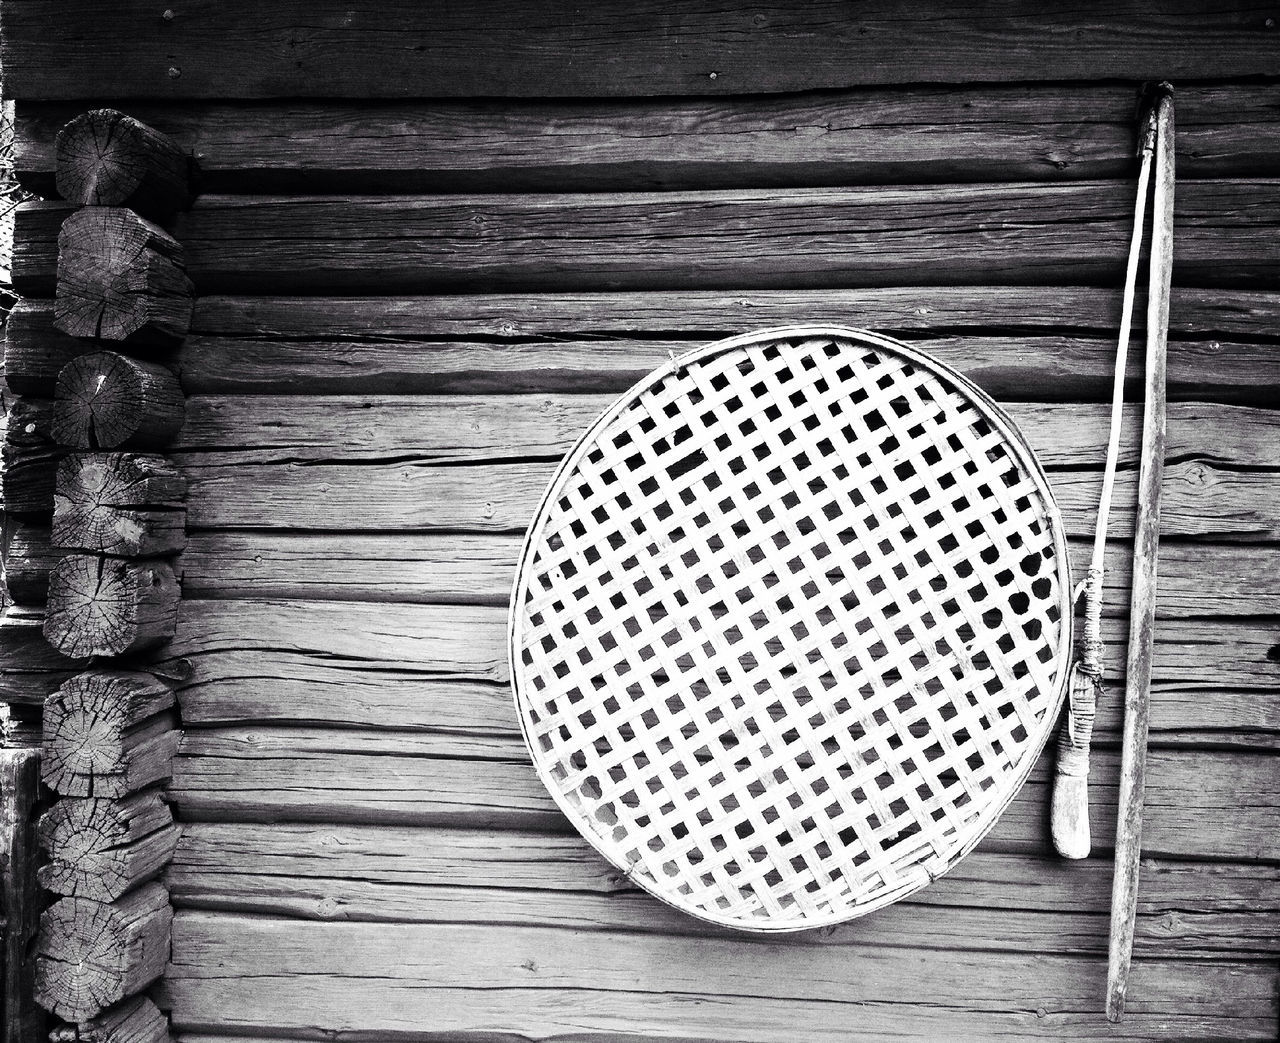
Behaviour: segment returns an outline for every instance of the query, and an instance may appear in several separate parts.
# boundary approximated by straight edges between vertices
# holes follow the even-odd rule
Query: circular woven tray
[[[633,882],[680,909],[717,923],[750,930],[802,929],[842,921],[896,901],[945,872],[982,838],[1026,778],[1056,719],[1066,685],[1070,647],[1070,583],[1062,524],[1042,470],[1009,419],[971,383],[905,344],[852,328],[805,327],[765,331],[719,342],[674,360],[636,385],[593,424],[556,471],[525,540],[511,605],[509,655],[518,716],[538,774],[577,829]]]

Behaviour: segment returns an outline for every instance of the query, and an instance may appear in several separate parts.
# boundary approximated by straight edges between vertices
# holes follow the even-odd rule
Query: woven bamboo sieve
[[[592,425],[556,471],[524,543],[511,604],[509,655],[517,710],[536,769],[559,805],[588,840],[635,883],[690,915],[758,932],[803,929],[847,920],[902,898],[941,875],[976,845],[1024,782],[1057,719],[1069,671],[1071,592],[1063,526],[1043,472],[1014,426],[982,391],[924,354],[883,336],[839,327],[789,327],[732,338],[681,356],[637,384]]]

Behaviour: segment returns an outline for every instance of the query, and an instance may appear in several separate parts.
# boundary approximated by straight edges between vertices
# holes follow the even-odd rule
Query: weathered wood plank
[[[1269,10],[1241,0],[1214,5],[1131,2],[1118,7],[1094,1],[1065,10],[930,3],[906,19],[892,0],[847,7],[817,0],[728,8],[712,5],[610,0],[585,8],[544,0],[485,9],[481,18],[471,6],[429,6],[398,0],[367,10],[327,0],[291,0],[274,4],[269,17],[248,0],[178,9],[170,20],[137,0],[118,4],[109,20],[94,3],[15,0],[5,12],[3,59],[7,93],[18,99],[80,98],[88,85],[108,97],[213,98],[298,97],[549,97],[764,93],[870,84],[1112,79],[1128,81],[1276,75],[1280,64],[1264,19]]]
[[[498,607],[326,602],[183,600],[175,639],[165,652],[191,660],[192,673],[177,693],[186,724],[238,721],[322,721],[360,726],[438,728],[514,735],[516,726],[508,685],[505,609]],[[1273,656],[1278,632],[1272,620],[1193,620],[1172,620],[1158,628],[1155,654],[1153,732],[1207,729],[1280,732],[1280,664]],[[1110,684],[1122,680],[1126,619],[1108,617],[1103,625]],[[1099,709],[1099,732],[1118,732],[1121,699],[1110,687]]]
[[[62,898],[42,913],[36,955],[36,1000],[49,1011],[74,1023],[89,1020],[119,1001],[137,994],[162,975],[168,958],[172,915],[167,892],[159,883],[148,883],[112,904],[81,898]]]
[[[253,598],[506,605],[510,598],[521,538],[514,534],[342,534],[204,530],[193,535],[181,560],[185,596],[199,598]],[[1280,571],[1280,548],[1273,544],[1181,543],[1162,544],[1157,611],[1161,618],[1275,615],[1277,603],[1272,577]],[[1122,613],[1128,596],[1131,549],[1118,541],[1107,550],[1105,612]],[[1081,541],[1071,542],[1073,575],[1083,575],[1090,549]]]
[[[0,749],[0,1043],[28,1043],[44,1033],[45,1016],[33,999],[35,965],[30,955],[30,947],[36,935],[43,894],[37,882],[36,807],[39,797],[39,752],[32,749]]]
[[[85,660],[69,659],[53,649],[45,639],[42,630],[45,614],[43,609],[11,607],[0,613],[0,702],[42,706],[46,698],[83,666]]]
[[[190,338],[172,357],[188,394],[296,392],[302,385],[312,392],[377,393],[571,391],[621,392],[670,357],[722,336],[775,325],[828,321],[892,331],[958,369],[1000,398],[1110,398],[1115,345],[1108,333],[1118,319],[1119,306],[1113,291],[1075,287],[911,288],[710,294],[706,292],[377,298],[199,298]],[[1171,315],[1176,330],[1169,354],[1171,396],[1270,402],[1280,378],[1280,362],[1272,344],[1239,343],[1239,336],[1267,337],[1280,321],[1280,294],[1252,291],[1178,290]],[[51,308],[42,299],[19,303],[6,324],[5,379],[21,394],[51,396],[60,366],[96,346],[53,330]],[[1129,372],[1135,389],[1141,385],[1140,360],[1133,358]]]
[[[945,331],[971,327],[1042,331],[1062,327],[1112,332],[1119,326],[1120,289],[1071,285],[1055,287],[1010,286],[946,287],[907,285],[850,289],[721,292],[680,289],[663,292],[520,294],[376,297],[202,296],[197,302],[192,326],[195,333],[308,339],[373,337],[408,338],[475,336],[510,338],[571,334],[582,338],[624,335],[697,334],[702,341],[767,326],[832,321],[891,331]],[[1270,290],[1172,288],[1171,333],[1212,335],[1234,333],[1268,337],[1280,316],[1280,292]],[[1142,328],[1146,316],[1139,308],[1134,329]]]
[[[482,829],[509,828],[562,832],[572,829],[538,779],[519,738],[454,737],[449,735],[290,728],[187,729],[176,763],[169,793],[184,821],[316,822],[446,826]],[[1268,754],[1153,749],[1149,757],[1144,850],[1151,857],[1173,856],[1211,860],[1280,860],[1280,810],[1274,806],[1274,756]],[[1046,814],[1053,759],[1044,757],[983,844],[988,851],[1043,852],[1047,845]],[[1114,834],[1120,756],[1113,750],[1096,750],[1090,787],[1091,815],[1101,851]]]
[[[296,529],[302,519],[312,529],[341,530],[525,532],[558,464],[558,460],[442,465],[396,454],[376,461],[323,460],[299,463],[280,451],[274,460],[246,466],[239,461],[224,462],[219,453],[174,453],[174,458],[189,477],[188,529],[236,527]],[[1161,522],[1163,535],[1274,541],[1280,519],[1280,486],[1271,470],[1252,472],[1194,459],[1168,464]],[[1086,536],[1092,534],[1100,481],[1098,471],[1052,471],[1049,482],[1069,535]],[[1119,539],[1132,534],[1136,484],[1132,471],[1120,472],[1110,530]]]
[[[176,719],[171,711],[175,700],[170,688],[148,673],[104,669],[84,672],[65,683],[45,701],[42,779],[56,794],[79,797],[122,797],[167,778],[177,742]]]
[[[264,464],[284,456],[299,463],[412,457],[424,463],[490,462],[504,459],[561,457],[571,449],[589,426],[617,399],[614,395],[578,394],[474,395],[300,395],[194,396],[186,399],[187,421],[170,452],[228,450],[225,463]],[[1169,406],[1167,456],[1171,460],[1193,457],[1238,468],[1280,467],[1280,417],[1276,410],[1184,401]],[[1046,468],[1100,467],[1106,452],[1110,404],[1029,402],[1013,400],[1001,403]],[[1118,462],[1121,467],[1136,465],[1139,455],[1141,405],[1126,405]]]
[[[185,597],[199,599],[258,599],[461,604],[504,606],[509,602],[521,540],[518,534],[405,533],[401,534],[204,530],[194,533],[180,561]],[[1160,618],[1275,615],[1277,603],[1272,578],[1280,569],[1280,545],[1166,541],[1162,546],[1157,611]],[[49,545],[49,530],[32,525],[20,525],[10,537],[10,548],[20,542],[23,591],[35,594],[33,604],[43,604],[47,573],[58,555]],[[1107,550],[1104,611],[1114,616],[1127,610],[1131,548],[1116,540]],[[1070,542],[1073,575],[1083,575],[1090,549],[1082,539]]]
[[[507,1030],[519,1000],[519,1035],[541,1038],[575,1030],[590,1039],[630,1031],[681,1038],[744,1039],[847,1038],[851,1022],[870,1039],[900,1033],[905,1025],[936,1038],[977,1038],[994,1032],[1070,1039],[1090,1004],[1099,968],[1096,958],[1007,953],[954,954],[922,976],[920,951],[839,946],[797,947],[740,938],[672,938],[512,926],[324,924],[189,911],[177,915],[167,985],[177,1028],[341,1029],[354,1024],[385,1039],[425,1039],[425,1023],[436,1033],[493,1034]],[[1127,1027],[1173,1038],[1198,1036],[1230,1026],[1233,1039],[1257,1035],[1275,1011],[1274,970],[1265,964],[1150,961],[1138,966]],[[793,1015],[785,1024],[775,1019],[784,1009]],[[606,1017],[603,998],[618,1005]]]
[[[1049,185],[1017,184],[653,193],[444,196],[295,197],[203,195],[173,222],[173,234],[184,246],[188,276],[206,292],[379,293],[500,289],[812,288],[913,282],[938,285],[1079,283],[1115,285],[1119,282],[1131,226],[1131,186],[1122,181],[1088,181]],[[1268,180],[1203,180],[1183,184],[1178,196],[1179,250],[1174,273],[1180,283],[1243,287],[1273,285],[1280,266],[1280,190]],[[16,213],[13,283],[25,295],[48,294],[54,286],[57,233],[68,211],[65,203],[28,203]]]
[[[508,831],[499,834],[431,827],[194,823],[187,827],[165,878],[176,906],[324,920],[499,923],[741,937],[682,914],[635,888],[580,837]],[[1112,867],[1103,859],[1070,866],[1053,856],[979,852],[972,854],[934,884],[890,909],[844,926],[788,936],[784,943],[1071,952],[1104,953]],[[1275,926],[1280,915],[1280,870],[1273,866],[1147,860],[1144,865],[1136,943],[1139,954],[1272,952],[1280,948]]]
[[[198,161],[204,191],[521,191],[820,185],[1025,179],[1048,180],[1122,176],[1133,168],[1135,89],[1120,84],[909,88],[767,98],[693,98],[612,102],[447,101],[364,104],[286,100],[273,104],[132,102],[127,113],[164,132]],[[1178,167],[1183,177],[1280,175],[1280,87],[1262,83],[1178,86]],[[68,121],[83,114],[84,103],[21,102],[17,107],[14,136],[16,174],[26,188],[52,197],[56,135]]]

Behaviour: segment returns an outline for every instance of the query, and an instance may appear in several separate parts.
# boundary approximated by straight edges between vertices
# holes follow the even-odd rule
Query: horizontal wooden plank
[[[189,599],[268,599],[284,601],[338,601],[505,606],[509,601],[522,537],[512,534],[349,534],[206,530],[194,533],[180,559],[184,596]],[[1280,547],[1274,544],[1166,543],[1161,546],[1157,614],[1160,619],[1275,616],[1274,576],[1280,569]],[[1114,541],[1107,548],[1103,610],[1108,616],[1124,616],[1128,606],[1131,545]],[[20,534],[24,548],[47,548],[47,552],[19,563],[27,572],[49,568],[57,553],[48,547],[49,530],[23,524]],[[1070,543],[1073,575],[1084,575],[1092,543],[1079,538]]]
[[[572,829],[536,776],[521,739],[424,733],[252,727],[213,729],[187,728],[176,760],[169,794],[184,821],[312,822],[447,826],[482,829],[508,828],[560,832]],[[1143,850],[1149,857],[1280,861],[1280,810],[1274,806],[1275,757],[1268,753],[1156,749],[1148,756]],[[987,851],[1044,852],[1049,844],[1046,821],[1053,756],[1046,753],[985,841]],[[1095,749],[1089,791],[1095,850],[1109,851],[1114,834],[1120,757],[1113,749]]]
[[[1095,1001],[1105,962],[1093,957],[984,953],[929,959],[923,975],[921,951],[838,945],[798,947],[746,938],[672,938],[517,926],[320,923],[186,911],[174,917],[172,960],[165,979],[176,1028],[340,1031],[352,1025],[379,1039],[425,1039],[432,1034],[610,1039],[629,1032],[687,1039],[847,1039],[851,1022],[866,1039],[913,1032],[934,1038],[981,1038],[994,1034],[1066,1039],[1085,1033],[1103,1035]],[[1274,968],[1265,963],[1149,960],[1136,963],[1126,1006],[1126,1029],[1139,1038],[1201,1038],[1212,1032],[1254,1039],[1275,1015]]]
[[[312,340],[373,338],[436,339],[465,337],[602,339],[610,335],[697,337],[702,341],[768,326],[829,321],[883,330],[941,332],[975,327],[1025,331],[1064,327],[1111,332],[1119,326],[1120,288],[1008,286],[959,287],[909,286],[717,293],[682,288],[663,292],[516,294],[376,297],[250,296],[201,296],[196,302],[192,328],[199,334]],[[1173,336],[1241,333],[1271,338],[1280,315],[1280,292],[1270,290],[1172,288],[1170,326]],[[1143,328],[1146,309],[1139,307],[1134,314],[1135,328]]]
[[[382,393],[576,391],[621,392],[669,358],[713,339],[769,326],[827,321],[893,332],[960,370],[999,398],[1110,399],[1119,303],[1113,291],[1076,287],[913,287],[815,291],[703,292],[383,298],[199,298],[193,320],[194,332],[172,356],[188,394],[237,393]],[[1241,336],[1269,338],[1280,321],[1280,293],[1181,289],[1174,294],[1169,362],[1170,396],[1269,403],[1280,380],[1280,357],[1271,343],[1241,343]],[[19,394],[51,396],[60,366],[84,350],[84,343],[53,331],[50,302],[32,299],[17,305],[6,326],[6,380]],[[1141,394],[1141,360],[1135,352],[1128,369],[1131,394]]]
[[[303,197],[203,195],[173,222],[172,233],[183,245],[189,275],[202,292],[380,293],[504,289],[806,288],[918,284],[1119,284],[1131,230],[1132,185],[1118,180],[1054,184],[947,185],[700,192],[532,195]],[[1175,278],[1182,284],[1209,286],[1272,286],[1280,269],[1280,190],[1269,180],[1207,180],[1183,183],[1177,193]],[[25,203],[16,216],[13,281],[23,295],[47,295],[54,291],[57,231],[68,211],[65,203]]]
[[[287,100],[272,104],[131,102],[127,113],[166,133],[198,162],[203,190],[215,192],[522,191],[707,188],[1100,178],[1126,175],[1133,171],[1135,90],[1131,85],[1052,85],[884,89],[781,97],[648,99],[632,101],[394,101],[383,105]],[[1280,87],[1266,83],[1178,86],[1178,176],[1280,176]],[[55,134],[90,103],[21,102],[14,123],[14,167],[21,184],[52,197]]]
[[[172,446],[173,452],[195,454],[218,450],[223,463],[268,464],[283,457],[298,463],[411,458],[422,463],[474,463],[516,458],[548,458],[564,456],[593,422],[616,401],[616,396],[595,394],[323,396],[298,394],[243,396],[188,396],[185,425]],[[1235,468],[1280,467],[1280,414],[1276,410],[1182,401],[1168,407],[1167,458],[1173,460],[1195,458]],[[1000,403],[1047,469],[1099,466],[1106,454],[1111,405],[1012,401]],[[1118,464],[1132,468],[1139,460],[1141,405],[1125,406]]]
[[[634,887],[579,837],[508,831],[499,835],[434,827],[266,825],[247,823],[189,823],[164,879],[176,906],[313,919],[388,922],[499,923],[731,937],[736,933],[684,915]],[[846,925],[783,937],[782,944],[882,946],[1048,952],[1106,952],[1112,869],[1102,858],[1072,865],[1052,856],[982,852],[972,854],[939,880],[899,904]],[[1274,866],[1144,860],[1135,943],[1139,955],[1275,952],[1280,948],[1274,925],[1280,913],[1280,869]]]
[[[514,735],[516,726],[508,688],[505,610],[500,607],[256,600],[226,601],[182,601],[176,635],[166,654],[190,660],[193,671],[178,694],[186,724],[236,721],[322,721],[361,726],[435,728]],[[1273,651],[1279,636],[1272,620],[1170,620],[1157,629],[1153,675],[1152,733],[1201,730],[1280,732],[1280,662]],[[1108,617],[1104,624],[1107,675],[1112,683],[1123,676],[1125,620]],[[1118,732],[1122,701],[1117,690],[1109,690],[1099,709],[1099,735]]]
[[[192,533],[182,559],[184,595],[189,598],[246,598],[505,605],[510,597],[522,537],[515,534],[352,534],[205,530]],[[1274,575],[1280,574],[1280,546],[1269,544],[1184,543],[1166,542],[1161,546],[1157,611],[1160,618],[1275,615]],[[1104,611],[1116,615],[1126,610],[1132,547],[1115,541],[1107,548]],[[1081,576],[1088,563],[1092,544],[1080,538],[1071,542],[1073,575]]]
[[[1068,8],[931,4],[913,7],[910,19],[890,0],[845,7],[820,0],[735,7],[612,0],[584,7],[546,0],[483,8],[393,0],[369,10],[327,0],[280,0],[267,13],[249,0],[192,3],[166,17],[138,0],[114,4],[110,16],[88,1],[14,0],[5,11],[3,61],[8,96],[21,99],[75,99],[90,90],[113,98],[585,96],[760,93],[892,83],[1104,79],[1129,81],[1275,75],[1280,69],[1265,7],[1241,0],[1216,4],[1130,2],[1118,7],[1095,1]]]
[[[0,702],[41,708],[45,699],[64,681],[82,668],[85,661],[68,659],[52,648],[44,638],[42,630],[44,610],[10,605],[0,612]]]
[[[558,464],[552,460],[479,464],[439,465],[400,456],[365,462],[325,461],[298,463],[281,454],[273,461],[246,466],[237,461],[224,462],[219,453],[179,453],[174,457],[190,478],[188,526],[195,528],[246,527],[296,529],[301,522],[314,529],[341,530],[524,532]],[[1280,488],[1271,471],[1240,471],[1201,460],[1188,460],[1166,465],[1161,520],[1161,535],[1258,540],[1275,540],[1280,516]],[[1099,492],[1100,471],[1053,471],[1049,482],[1071,536],[1091,535]],[[1110,531],[1122,539],[1131,533],[1137,482],[1131,470],[1118,474]]]
[[[485,397],[396,396],[392,397],[278,396],[198,397],[188,400],[188,421],[173,454],[191,480],[189,524],[193,529],[234,526],[297,528],[302,517],[311,528],[524,530],[558,462],[613,397],[524,395]],[[1280,458],[1280,423],[1274,410],[1181,402],[1170,407],[1169,475],[1161,513],[1165,535],[1275,539],[1280,533],[1280,506],[1272,469]],[[1101,406],[1007,402],[1005,406],[1046,468],[1070,534],[1092,534],[1110,410]],[[1114,531],[1124,534],[1132,523],[1138,418],[1136,407],[1127,411]]]

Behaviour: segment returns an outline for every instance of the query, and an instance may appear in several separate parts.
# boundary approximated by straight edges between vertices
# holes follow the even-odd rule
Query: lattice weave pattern
[[[512,604],[512,674],[522,726],[540,776],[585,836],[638,884],[690,913],[731,926],[760,930],[805,928],[846,919],[897,899],[930,881],[974,846],[1024,780],[1058,713],[1069,651],[1069,588],[1061,526],[1043,475],[1007,419],[965,381],[901,344],[854,330],[792,329],[734,339],[679,359],[640,385],[593,426],[554,478],[527,540]]]

